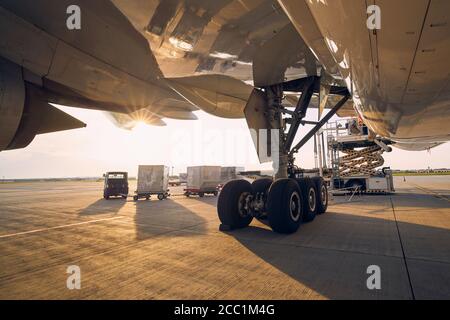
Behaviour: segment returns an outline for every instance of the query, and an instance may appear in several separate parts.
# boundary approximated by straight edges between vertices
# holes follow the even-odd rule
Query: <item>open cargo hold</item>
[[[206,194],[210,194],[217,195],[217,187],[221,182],[221,166],[197,166],[195,167],[188,167],[187,170],[188,177],[187,178],[187,187],[185,190],[185,195],[189,197],[191,195],[198,195],[202,197]]]
[[[159,200],[163,200],[169,196],[168,192],[169,176],[169,167],[162,165],[140,165],[138,170],[138,174],[137,189],[134,199],[136,201],[141,198],[150,199],[151,195],[157,195]]]

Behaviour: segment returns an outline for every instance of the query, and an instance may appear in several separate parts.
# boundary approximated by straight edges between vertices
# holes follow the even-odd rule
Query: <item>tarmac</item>
[[[312,222],[302,225],[297,233],[290,235],[275,234],[267,226],[256,220],[247,228],[230,232],[220,232],[215,197],[195,198],[176,196],[164,201],[103,200],[101,182],[40,182],[0,184],[0,299],[294,299],[450,299],[450,176],[425,177],[397,177],[395,181],[397,192],[392,195],[372,195],[356,197],[349,201],[347,197],[334,197],[327,213],[319,216]],[[81,269],[81,289],[67,289],[68,267],[76,265]],[[371,275],[367,271],[370,266],[379,266],[380,289],[369,289],[366,282]],[[182,193],[182,187],[172,190],[173,194]]]

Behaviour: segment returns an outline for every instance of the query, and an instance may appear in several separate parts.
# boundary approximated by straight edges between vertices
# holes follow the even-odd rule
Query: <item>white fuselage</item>
[[[449,140],[450,136],[450,34],[450,1],[406,0],[387,0],[375,1],[379,9],[381,28],[370,30],[367,22],[373,12],[368,10],[368,5],[373,5],[372,1],[348,0],[318,1],[278,0],[291,20],[321,62],[329,69],[337,65],[344,80],[352,94],[356,109],[367,125],[376,133],[397,142],[397,146],[409,149],[424,149]]]

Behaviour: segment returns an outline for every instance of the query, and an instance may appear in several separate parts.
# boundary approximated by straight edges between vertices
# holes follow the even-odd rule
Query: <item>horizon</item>
[[[271,164],[260,164],[245,120],[241,119],[234,120],[218,118],[201,111],[195,112],[199,119],[194,121],[166,119],[167,127],[153,127],[141,123],[129,131],[116,127],[103,112],[63,106],[56,106],[62,110],[86,123],[86,128],[40,135],[25,149],[0,152],[0,180],[41,179],[88,178],[101,177],[103,173],[110,171],[127,171],[131,177],[137,175],[138,164],[162,164],[174,169],[174,175],[186,171],[186,167],[196,165],[211,165],[244,167],[247,171],[272,170]],[[381,167],[390,167],[394,170],[425,170],[429,168],[447,168],[450,163],[450,144],[446,143],[427,151],[406,151],[394,148],[393,152],[384,154],[385,164]],[[303,168],[314,168],[314,143],[310,140],[296,156],[296,164]],[[315,120],[318,112],[311,109],[307,115],[307,120]],[[311,128],[301,127],[296,142]],[[331,121],[340,119],[334,116]]]
[[[72,176],[50,177],[52,176],[44,177],[30,177],[18,178],[12,177],[8,178],[4,177],[0,177],[0,181],[4,182],[5,181],[9,181],[32,180],[53,180],[76,179],[103,179],[103,175],[96,176]],[[420,168],[400,169],[390,168],[394,172],[405,172],[410,171],[419,173],[421,171],[425,171],[430,170],[432,171],[437,170],[445,170],[450,171],[450,168]],[[128,176],[128,179],[137,179],[137,175]],[[179,173],[174,175],[169,177],[178,177],[180,173],[187,173],[182,171]],[[243,172],[250,171],[269,171],[267,170],[246,170]],[[315,168],[304,168],[308,170],[311,169],[317,169]]]

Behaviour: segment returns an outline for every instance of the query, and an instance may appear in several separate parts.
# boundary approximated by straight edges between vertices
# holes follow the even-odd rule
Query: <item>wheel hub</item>
[[[289,206],[290,211],[290,215],[293,221],[297,222],[300,219],[301,211],[300,197],[298,193],[296,192],[295,192],[291,194]]]
[[[241,194],[239,198],[238,208],[239,214],[241,217],[245,217],[249,215],[250,213],[250,208],[249,203],[251,202],[251,198],[252,198],[251,194],[247,192],[245,192]]]
[[[311,211],[315,211],[316,203],[316,195],[315,190],[311,188],[308,195],[308,200],[309,206],[311,210]]]
[[[326,186],[322,186],[321,191],[321,197],[323,206],[325,206],[327,203],[327,195],[328,197],[327,191],[325,187]]]

